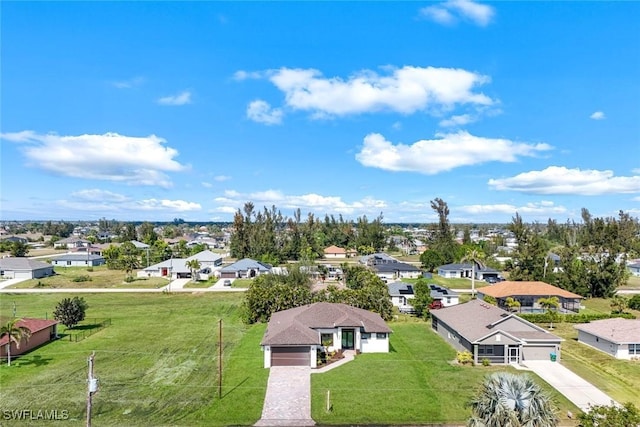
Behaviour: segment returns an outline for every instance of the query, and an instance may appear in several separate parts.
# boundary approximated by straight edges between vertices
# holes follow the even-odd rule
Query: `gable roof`
[[[136,248],[141,249],[146,249],[150,248],[150,245],[140,242],[136,240],[132,240],[130,241]]]
[[[500,325],[508,319],[515,319],[522,323],[523,331],[515,331],[501,332],[518,339],[529,341],[533,340],[562,341],[562,339],[523,319],[496,306],[488,304],[481,300],[477,299],[465,303],[430,311],[432,317],[446,324],[471,343],[479,341],[501,330]]]
[[[399,281],[395,282],[389,283],[387,285],[389,295],[393,297],[394,296],[409,296],[407,295],[413,296],[414,294],[413,284],[404,282]]]
[[[245,271],[251,269],[256,269],[261,272],[267,272],[271,270],[272,266],[268,264],[264,263],[248,258],[244,258],[234,263],[224,267],[221,270],[221,272],[230,272]]]
[[[213,252],[209,250],[204,250],[187,258],[186,261],[197,260],[203,262],[213,262],[219,259],[222,259],[222,255]]]
[[[583,297],[552,285],[539,281],[504,281],[497,284],[479,289],[478,293],[491,296],[495,298],[503,298],[511,296],[539,296],[543,297],[550,296],[556,296],[566,298],[582,299]]]
[[[574,326],[577,330],[585,332],[601,338],[618,344],[635,343],[640,343],[640,320],[617,318],[606,319],[594,321],[586,324],[579,324]]]
[[[36,260],[24,257],[8,257],[0,259],[0,268],[8,270],[36,270],[46,268],[52,268],[51,264]]]
[[[444,297],[458,296],[459,294],[447,288],[433,284],[429,284],[430,292],[430,296],[434,299],[441,299]]]
[[[363,328],[365,332],[372,333],[378,332],[385,333],[392,332],[381,317],[377,313],[340,303],[320,302],[273,313],[266,329],[261,345],[320,345],[320,334],[316,329],[332,329],[338,327],[344,327]]]
[[[371,268],[380,273],[387,272],[418,272],[421,270],[413,265],[401,262],[384,262],[380,263],[371,264]]]
[[[93,261],[98,260],[102,260],[105,258],[99,255],[91,254],[83,253],[85,254],[75,253],[68,253],[70,254],[65,254],[58,256],[52,257],[53,261],[59,262],[60,261],[84,261],[89,260]]]
[[[37,332],[59,323],[59,322],[55,320],[51,320],[34,318],[23,318],[18,321],[17,324],[18,327],[26,327],[33,334]],[[9,340],[8,336],[4,335],[0,340],[0,345],[6,345]]]

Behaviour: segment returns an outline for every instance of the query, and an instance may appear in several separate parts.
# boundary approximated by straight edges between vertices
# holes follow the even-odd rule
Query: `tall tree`
[[[0,338],[4,338],[5,336],[9,339],[6,345],[7,355],[7,365],[10,366],[11,364],[11,345],[13,342],[18,350],[20,348],[20,344],[22,340],[28,341],[31,335],[31,331],[27,327],[18,325],[21,320],[19,319],[14,319],[8,321],[0,327]]]
[[[468,421],[467,425],[471,427],[525,427],[529,426],[544,427],[554,427],[558,425],[559,421],[556,408],[550,396],[536,383],[527,375],[519,375],[503,372],[487,375],[476,395],[469,402],[472,412],[472,416]]]
[[[84,319],[88,305],[83,297],[76,297],[70,298],[65,298],[58,303],[53,314],[54,318],[59,321],[68,328],[72,328]]]
[[[191,260],[185,262],[185,266],[190,269],[192,281],[196,281],[199,280],[198,272],[201,268],[201,264],[199,260],[195,259],[191,259]]]
[[[29,247],[27,243],[20,241],[14,241],[11,245],[10,252],[12,256],[17,257],[24,257],[28,254],[29,250]]]
[[[456,243],[451,228],[448,217],[450,212],[447,203],[438,197],[430,202],[432,208],[438,215],[438,225],[434,236],[432,240],[431,248],[441,254],[444,264],[454,262],[456,259]]]
[[[475,289],[475,283],[476,269],[484,267],[484,261],[486,257],[484,253],[477,249],[469,249],[465,255],[461,259],[461,263],[469,262],[472,266],[472,275],[471,279],[472,283],[472,298],[475,298],[476,294]]]

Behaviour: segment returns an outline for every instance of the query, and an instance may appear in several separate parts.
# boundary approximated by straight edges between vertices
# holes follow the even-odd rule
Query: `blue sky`
[[[1,2],[1,220],[42,219],[101,219],[170,221],[177,217],[190,221],[231,221],[235,211],[251,200],[258,208],[275,206],[288,217],[299,207],[303,214],[384,217],[385,222],[432,222],[437,220],[429,202],[439,196],[449,204],[451,222],[510,222],[517,212],[528,222],[580,220],[581,207],[598,216],[615,216],[621,210],[640,217],[640,2],[482,2],[452,0],[433,2]]]

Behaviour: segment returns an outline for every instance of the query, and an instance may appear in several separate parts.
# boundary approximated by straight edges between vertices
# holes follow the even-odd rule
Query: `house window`
[[[487,345],[479,345],[478,348],[478,355],[492,355],[494,354],[494,350],[493,346]]]
[[[629,344],[629,355],[640,355],[640,343],[636,343],[634,344]]]
[[[322,333],[321,336],[321,344],[324,346],[333,346],[333,334],[331,333]]]
[[[361,339],[366,339],[364,340],[370,339],[371,335],[370,333],[362,333],[361,335]]]
[[[376,338],[379,339],[386,339],[387,335],[386,333],[376,333]]]
[[[71,265],[71,261],[67,261],[67,265],[70,266]]]

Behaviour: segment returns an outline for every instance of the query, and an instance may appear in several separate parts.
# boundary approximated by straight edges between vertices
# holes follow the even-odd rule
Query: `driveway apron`
[[[254,425],[263,427],[270,426],[312,426],[316,424],[311,418],[310,385],[310,377],[311,369],[307,367],[270,367],[267,389],[261,419]]]
[[[617,403],[613,399],[590,383],[580,377],[570,370],[557,362],[545,361],[527,361],[522,363],[529,368],[535,373],[566,397],[577,406],[584,411],[589,411],[589,406],[598,405],[609,405]]]

